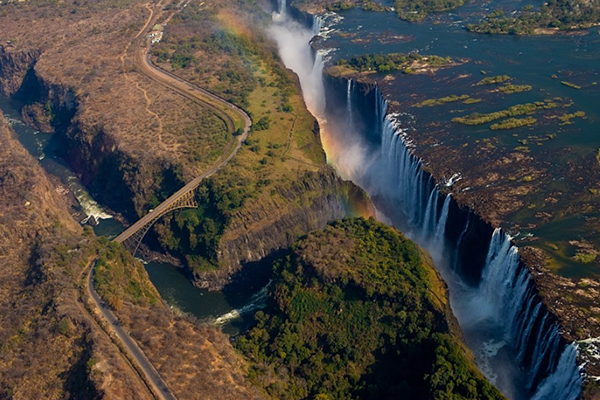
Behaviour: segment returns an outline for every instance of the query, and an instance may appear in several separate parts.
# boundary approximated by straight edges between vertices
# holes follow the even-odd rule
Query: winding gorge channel
[[[379,220],[394,226],[429,252],[449,289],[452,310],[481,371],[511,400],[575,400],[580,396],[583,376],[577,345],[564,340],[556,317],[545,306],[510,234],[485,222],[471,210],[459,206],[450,193],[452,185],[461,176],[457,174],[443,182],[437,182],[414,151],[418,147],[411,138],[417,117],[407,110],[391,109],[392,100],[374,83],[363,83],[326,74],[325,67],[332,57],[349,57],[356,51],[357,43],[335,39],[329,48],[323,45],[343,18],[335,13],[319,17],[309,16],[289,7],[285,0],[274,1],[273,21],[268,33],[277,42],[281,60],[298,75],[307,107],[319,122],[322,142],[329,161],[344,179],[351,180],[367,192],[376,207]],[[269,286],[269,277],[249,270],[244,281],[231,285],[224,291],[212,292],[194,287],[183,268],[153,261],[145,265],[149,277],[164,299],[174,308],[221,326],[227,334],[237,335],[248,327],[246,316],[263,307]],[[59,183],[56,190],[72,193],[74,210],[83,224],[91,217],[100,222],[94,229],[97,234],[112,238],[124,228],[94,200],[73,172],[61,158],[55,135],[46,135],[29,127],[19,120],[19,105],[0,96],[0,108],[26,148]],[[424,51],[447,49],[452,57],[467,57],[472,52],[488,53],[501,41],[505,46],[490,58],[508,69],[511,64],[510,55],[524,48],[524,42],[532,46],[531,60],[543,59],[548,48],[536,45],[541,38],[518,39],[506,45],[509,39],[478,35],[476,39],[449,39],[448,29],[461,29],[454,25],[423,23],[410,25],[411,44],[397,50],[405,51],[412,46]],[[550,39],[563,48],[570,47],[570,40],[577,42],[569,56],[577,52],[588,70],[594,72],[597,59],[587,55],[586,50],[600,47],[600,34],[592,37]],[[557,67],[539,64],[539,71],[532,72],[515,65],[510,74],[542,87],[541,76],[550,76]],[[593,122],[598,120],[597,109],[584,108],[587,115],[581,141],[596,149],[600,143]],[[392,13],[374,13],[373,21],[379,19],[382,25],[401,24]],[[361,27],[362,11],[353,10],[346,14],[357,32]],[[572,87],[559,86],[548,90],[548,95],[561,96]],[[480,65],[472,63],[463,67],[471,74],[479,74]],[[583,94],[570,94],[575,103],[582,102]],[[589,103],[600,104],[600,95],[594,93]],[[583,146],[566,157],[581,157]],[[397,84],[393,90],[402,90],[402,84]],[[383,50],[375,44],[373,51]],[[466,13],[472,12],[466,4]]]
[[[298,74],[308,108],[320,121],[322,140],[330,161],[344,177],[353,181],[369,193],[380,213],[379,219],[394,225],[430,252],[450,291],[452,308],[464,333],[467,344],[475,355],[477,363],[486,376],[510,399],[547,399],[566,400],[578,398],[581,391],[581,378],[576,345],[567,343],[561,338],[559,325],[543,304],[525,266],[520,262],[518,251],[507,234],[486,224],[470,211],[458,207],[450,195],[445,195],[429,173],[423,169],[422,161],[411,153],[411,143],[405,128],[411,115],[388,112],[388,102],[376,86],[361,85],[352,81],[323,75],[323,67],[327,52],[313,50],[311,43],[314,36],[328,33],[327,22],[315,17],[311,26],[292,17],[285,3],[279,2],[271,33],[277,42],[283,62]]]

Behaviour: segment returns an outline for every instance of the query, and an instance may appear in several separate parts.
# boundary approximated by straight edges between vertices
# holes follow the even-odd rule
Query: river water
[[[85,223],[89,217],[93,216],[99,223],[93,228],[97,234],[110,237],[114,237],[123,230],[122,226],[113,219],[112,215],[105,211],[93,198],[64,160],[59,155],[59,145],[54,135],[42,133],[23,123],[20,119],[20,114],[19,110],[22,105],[0,95],[0,108],[9,124],[22,144],[31,155],[36,158],[47,173],[58,178],[64,187],[74,195],[78,203],[77,211],[81,218],[81,223]]]
[[[163,298],[174,308],[202,320],[221,326],[226,333],[235,335],[245,328],[253,311],[262,306],[266,295],[265,286],[269,277],[263,276],[244,285],[234,286],[223,292],[213,292],[197,288],[192,285],[184,270],[169,264],[154,262],[144,264],[149,276]],[[22,144],[32,156],[36,158],[47,173],[59,179],[65,190],[71,191],[77,200],[78,206],[75,211],[83,225],[90,216],[94,216],[99,223],[93,228],[96,235],[112,239],[124,230],[123,226],[118,222],[96,202],[69,166],[60,156],[60,148],[54,135],[41,133],[21,121],[19,109],[22,105],[3,96],[0,96],[0,107],[6,119]]]
[[[563,400],[576,398],[580,392],[581,380],[575,358],[576,349],[561,342],[556,325],[535,296],[526,271],[519,267],[517,250],[506,235],[499,231],[489,238],[489,250],[479,283],[474,286],[453,270],[452,262],[456,249],[447,248],[444,239],[451,198],[443,196],[423,172],[421,161],[410,154],[408,130],[419,132],[414,122],[420,117],[408,111],[385,116],[389,102],[425,95],[432,98],[446,96],[471,87],[471,83],[455,81],[469,76],[475,83],[484,74],[480,71],[487,67],[492,75],[510,74],[537,86],[537,91],[517,97],[520,102],[535,101],[541,96],[569,96],[577,107],[586,111],[588,119],[577,125],[579,149],[590,155],[600,143],[593,124],[597,120],[599,103],[589,102],[599,95],[589,78],[596,76],[600,52],[586,54],[588,48],[600,45],[600,38],[592,35],[577,37],[530,38],[499,37],[470,35],[463,29],[459,14],[451,14],[419,24],[409,24],[398,20],[394,13],[375,13],[352,10],[338,15],[328,15],[312,25],[318,29],[307,29],[284,12],[276,12],[270,33],[277,42],[283,62],[298,74],[309,110],[319,119],[323,143],[329,160],[341,174],[363,187],[386,211],[380,218],[400,228],[431,253],[450,290],[451,304],[481,370],[512,400],[539,399]],[[391,96],[386,99],[379,93],[367,110],[355,83],[348,80],[346,90],[323,84],[323,68],[330,58],[348,58],[357,54],[384,52],[415,52],[445,56],[485,58],[482,63],[465,63],[447,75],[418,77],[411,87],[406,79],[393,88]],[[573,89],[553,80],[552,73],[563,74],[571,79],[589,83],[587,93],[571,93]],[[560,59],[564,69],[543,59],[558,46],[580,62]],[[310,52],[311,45],[305,38],[317,34],[328,37],[319,41],[319,50],[308,60],[302,56]],[[455,128],[450,139],[462,144],[466,136],[474,134],[473,129]],[[482,105],[488,112],[516,100],[513,96]],[[568,126],[559,132],[564,136],[548,147],[574,143],[565,133],[571,131]],[[422,112],[422,119],[433,120],[435,111],[427,109]],[[477,134],[492,136],[487,127]],[[323,104],[323,98],[334,99],[334,104]],[[463,11],[468,14],[474,10],[466,6]],[[460,230],[467,232],[469,220]],[[470,249],[480,253],[486,249]]]
[[[397,103],[406,114],[401,122],[413,138],[427,144],[418,150],[421,155],[434,153],[433,146],[443,146],[461,157],[453,157],[454,164],[439,166],[453,168],[454,172],[479,171],[473,164],[485,162],[485,156],[469,158],[469,149],[474,152],[480,142],[489,142],[490,162],[502,150],[507,154],[524,147],[524,156],[534,158],[533,164],[543,175],[534,177],[540,184],[524,198],[525,205],[506,217],[516,223],[520,243],[543,248],[552,258],[550,266],[558,273],[573,278],[593,276],[600,277],[600,262],[583,264],[573,260],[576,249],[570,243],[574,240],[587,240],[600,248],[600,234],[592,224],[600,218],[598,197],[590,198],[590,190],[594,191],[598,174],[592,165],[600,144],[600,28],[595,28],[567,35],[521,37],[505,35],[479,35],[464,30],[466,23],[476,22],[483,14],[497,8],[508,10],[521,7],[510,1],[495,0],[482,2],[467,1],[465,6],[448,13],[437,14],[420,23],[412,24],[399,20],[394,13],[373,13],[356,9],[341,13],[328,39],[320,42],[319,46],[335,50],[328,53],[329,63],[359,55],[418,52],[423,55],[436,55],[465,61],[462,65],[432,74],[409,76],[399,73],[391,74],[395,79],[385,80],[387,100]],[[474,112],[487,113],[507,109],[513,105],[555,99],[573,104],[569,107],[532,115],[538,120],[534,126],[507,130],[489,130],[489,124],[467,126],[449,122],[453,117],[466,115]],[[507,95],[493,93],[494,86],[476,85],[483,77],[508,75],[514,85],[532,85],[531,91]],[[415,108],[414,104],[424,100],[464,94],[483,100],[475,104],[450,103],[442,106]],[[583,111],[586,117],[573,119],[571,124],[562,124],[556,116]],[[501,176],[499,182],[506,187],[513,189],[507,179],[515,180],[515,176]],[[337,149],[333,146],[329,150],[333,159]],[[340,162],[348,161],[349,157],[338,156]],[[564,83],[573,83],[581,88],[576,89]],[[445,156],[437,157],[442,165]]]

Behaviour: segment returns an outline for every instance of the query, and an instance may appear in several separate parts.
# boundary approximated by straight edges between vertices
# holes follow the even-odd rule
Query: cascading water
[[[452,307],[483,372],[510,397],[515,399],[538,398],[562,400],[577,399],[581,389],[581,378],[577,364],[576,346],[566,344],[559,334],[559,326],[542,304],[527,269],[519,262],[518,248],[511,243],[511,238],[498,229],[493,233],[479,283],[474,288],[463,281],[457,267],[460,262],[457,249],[465,245],[466,235],[475,218],[469,213],[457,238],[454,254],[448,258],[443,252],[451,200],[450,194],[446,197],[440,210],[440,189],[433,184],[431,175],[424,173],[421,160],[412,155],[403,138],[405,132],[401,127],[399,113],[383,116],[381,132],[381,149],[373,157],[379,161],[371,164],[371,171],[359,182],[369,193],[394,210],[400,207],[402,212],[391,215],[392,222],[412,232],[411,237],[430,251],[450,288]],[[376,115],[387,108],[375,105]]]
[[[351,124],[353,124],[353,120],[352,101],[352,91],[353,81],[354,80],[350,79],[347,82],[347,97],[346,106],[350,125]]]
[[[436,226],[436,230],[432,240],[435,245],[439,247],[443,247],[444,243],[444,238],[446,226],[448,218],[449,210],[451,200],[451,196],[452,195],[448,194],[445,199],[441,212],[440,217],[438,221]]]
[[[286,0],[278,0],[278,10],[279,14],[285,14],[287,5],[286,2]]]
[[[269,31],[277,42],[284,63],[298,74],[308,108],[319,120],[329,137],[322,140],[334,142],[328,152],[328,157],[343,175],[362,187],[382,206],[387,218],[430,252],[450,288],[452,307],[481,369],[511,399],[575,400],[581,392],[581,379],[576,359],[577,347],[564,342],[559,333],[558,323],[541,302],[527,269],[520,263],[517,248],[511,244],[510,237],[497,230],[491,235],[486,259],[475,284],[467,282],[461,274],[461,265],[466,261],[459,254],[460,248],[476,251],[470,230],[481,221],[468,213],[453,239],[447,242],[452,197],[443,195],[430,174],[424,171],[422,161],[413,155],[402,122],[408,116],[388,113],[386,101],[377,88],[373,107],[374,117],[364,116],[367,112],[353,102],[356,82],[346,81],[344,113],[325,103],[326,92],[322,74],[323,54],[312,50],[310,42],[315,32],[279,14]],[[367,143],[367,132],[379,132],[379,144]],[[359,119],[370,122],[363,132],[359,126]],[[454,244],[447,249],[448,256],[443,252],[446,242]],[[312,26],[321,29],[321,21]]]
[[[274,15],[274,24],[269,28],[269,32],[273,38],[277,41],[280,55],[285,65],[297,65],[299,69],[295,70],[300,81],[304,97],[310,112],[318,118],[323,117],[325,110],[325,100],[322,94],[324,90],[322,73],[324,64],[323,55],[317,51],[316,55],[308,44],[315,35],[314,30],[309,30],[289,17],[285,11],[285,0],[280,0],[280,4],[284,7],[280,13]],[[313,20],[313,29],[319,29],[321,21],[318,17]]]
[[[449,258],[443,252],[451,200],[451,196],[447,195],[440,209],[441,191],[434,185],[431,175],[424,173],[421,160],[412,155],[404,140],[405,131],[401,127],[399,113],[383,116],[381,132],[381,149],[372,156],[378,161],[371,163],[371,171],[358,182],[390,209],[401,208],[401,213],[392,213],[391,219],[393,223],[409,229],[413,238],[430,251],[450,288],[452,306],[481,370],[512,399],[540,398],[562,400],[577,399],[581,389],[581,378],[577,364],[576,346],[566,344],[559,334],[559,326],[540,301],[528,271],[519,261],[518,249],[513,245],[509,236],[496,229],[491,237],[487,256],[478,284],[474,287],[465,283],[457,270],[460,263],[457,249],[468,244],[464,242],[475,217],[468,215],[456,240],[455,253]],[[387,108],[375,105],[376,115]]]

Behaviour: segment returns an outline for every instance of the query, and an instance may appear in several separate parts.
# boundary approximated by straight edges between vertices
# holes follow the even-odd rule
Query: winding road
[[[86,279],[86,289],[88,295],[112,331],[113,335],[120,341],[128,356],[127,358],[137,364],[137,369],[136,373],[143,373],[144,382],[149,386],[154,396],[159,399],[170,400],[176,400],[176,398],[171,392],[157,370],[136,343],[123,328],[116,317],[102,300],[94,288],[94,268],[97,260],[94,260],[92,266],[89,270]]]
[[[197,87],[182,79],[152,64],[149,58],[149,52],[150,48],[149,41],[145,36],[140,36],[137,41],[137,50],[134,57],[136,69],[156,83],[181,95],[186,98],[211,109],[223,118],[230,129],[235,130],[235,121],[228,115],[227,111],[231,111],[236,113],[244,119],[244,130],[237,138],[234,147],[207,170],[184,186],[149,213],[136,222],[113,240],[122,243],[154,219],[163,213],[182,197],[197,187],[201,181],[211,176],[226,165],[234,157],[249,134],[252,122],[250,117],[245,111],[214,94],[201,88]],[[159,16],[155,16],[147,22],[147,27],[154,23]]]
[[[148,214],[132,225],[114,240],[118,242],[123,242],[162,212],[166,210],[183,196],[196,189],[201,181],[209,177],[225,166],[237,153],[250,131],[252,121],[246,112],[216,95],[193,85],[178,77],[153,65],[149,59],[150,42],[145,33],[162,17],[161,12],[157,13],[148,7],[151,13],[144,28],[139,32],[133,42],[134,48],[134,63],[137,71],[165,89],[175,92],[189,100],[211,109],[220,116],[231,130],[235,130],[236,124],[230,113],[236,113],[244,122],[244,128],[242,133],[236,137],[229,149],[214,165],[180,189]],[[152,390],[154,396],[159,399],[170,400],[176,399],[157,370],[136,343],[123,328],[116,317],[102,300],[94,288],[93,279],[96,261],[94,261],[87,275],[85,287],[90,298],[114,335],[118,339],[131,362],[136,364],[136,372],[143,376],[144,380]],[[160,2],[156,9],[161,9]]]

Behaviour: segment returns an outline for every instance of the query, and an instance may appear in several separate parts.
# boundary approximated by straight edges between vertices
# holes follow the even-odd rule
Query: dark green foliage
[[[483,378],[466,358],[464,351],[450,335],[442,306],[434,300],[430,281],[431,267],[424,263],[419,249],[393,229],[377,222],[358,218],[334,222],[324,230],[310,234],[296,243],[290,255],[276,263],[274,283],[268,308],[256,314],[256,326],[236,342],[237,346],[253,363],[249,376],[277,399],[389,399],[503,399],[497,390]]]
[[[133,256],[121,245],[115,242],[110,242],[105,238],[99,238],[99,244],[98,257],[94,271],[94,285],[99,295],[114,309],[119,309],[125,300],[139,304],[152,304],[157,301],[158,295],[152,286],[147,283],[147,279],[144,279],[145,273],[143,266],[139,262],[134,260]]]
[[[578,0],[550,0],[542,5],[539,10],[535,11],[530,7],[525,7],[515,16],[507,17],[501,10],[497,10],[487,16],[480,23],[467,25],[467,29],[480,33],[527,35],[535,33],[537,28],[548,29],[558,29],[562,30],[587,28],[596,25],[600,22],[600,3],[592,1]]]
[[[404,70],[410,66],[413,62],[418,61],[432,67],[440,67],[453,62],[449,57],[429,56],[423,56],[415,52],[407,54],[400,53],[380,54],[370,54],[354,57],[347,61],[343,59],[338,61],[338,65],[342,65],[347,66],[359,72],[373,71],[382,72],[389,72],[393,71]]]
[[[465,0],[395,0],[394,3],[398,16],[402,19],[412,22],[423,20],[429,13],[446,11],[454,9],[463,5]]]
[[[232,179],[227,186],[218,186],[211,180],[206,181],[197,188],[196,200],[199,208],[185,210],[166,217],[164,222],[157,225],[158,241],[163,248],[186,261],[191,270],[200,271],[217,267],[217,250],[220,239],[228,223],[231,213],[242,206],[244,201],[249,195],[242,182]]]
[[[269,129],[271,120],[270,120],[269,116],[262,116],[257,122],[253,124],[253,130],[256,131],[266,130]]]
[[[173,69],[176,70],[181,68],[185,68],[191,65],[195,62],[195,58],[194,56],[190,54],[185,54],[177,51],[172,55],[171,60],[171,64]]]
[[[154,190],[151,196],[148,200],[145,205],[144,213],[156,207],[172,195],[176,190],[185,185],[182,176],[181,166],[169,166],[154,175]]]

